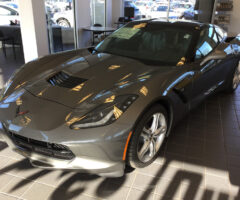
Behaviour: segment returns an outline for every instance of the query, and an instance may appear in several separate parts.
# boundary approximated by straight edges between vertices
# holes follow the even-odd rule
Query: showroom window
[[[18,11],[18,4],[17,2],[3,1],[0,0],[0,25],[16,25],[20,23],[20,19]]]
[[[64,51],[68,50],[75,49],[76,44],[75,29],[75,23],[74,4],[74,0],[45,0],[45,6],[47,25],[48,29],[49,43],[50,52],[53,53]]]
[[[196,55],[195,57],[196,59],[200,59],[204,57],[210,53],[217,45],[219,41],[218,42],[218,38],[214,28],[212,27],[208,28],[206,28],[201,31],[199,41],[197,47]]]
[[[129,7],[134,8],[134,16],[129,16],[131,17],[129,18],[140,19],[146,18],[150,19],[154,18],[167,19],[171,19],[188,18],[186,19],[194,18],[194,11],[196,0],[178,0],[172,1],[168,0],[164,1],[146,0],[138,0],[134,1],[130,0],[123,0],[124,12],[125,17],[129,17],[128,15],[129,15],[128,9]]]
[[[154,0],[123,0],[123,15],[126,20],[136,19],[152,19],[156,18],[163,19],[177,19],[196,20],[204,22],[210,22],[211,15],[213,7],[214,1],[215,0],[173,0],[158,1]],[[210,4],[210,6],[206,7],[205,4]],[[209,14],[210,12],[210,16],[208,16]],[[132,8],[132,13],[131,11]]]
[[[104,26],[106,25],[106,0],[91,0],[91,23],[93,26],[96,25],[101,26],[99,25]]]

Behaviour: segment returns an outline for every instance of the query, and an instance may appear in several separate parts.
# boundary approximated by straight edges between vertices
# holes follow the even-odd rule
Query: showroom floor
[[[202,105],[192,112],[173,130],[158,159],[151,165],[144,169],[136,170],[128,174],[121,178],[104,178],[93,175],[81,174],[74,172],[53,171],[43,170],[31,167],[28,161],[10,150],[5,143],[0,141],[0,200],[15,199],[21,199],[40,200],[49,199],[53,200],[68,199],[78,199],[82,200],[89,199],[105,199],[118,200],[127,199],[131,200],[135,199],[140,200],[152,199],[157,200],[184,199],[191,200],[195,199],[200,200],[223,200],[227,199],[236,200],[240,199],[240,131],[239,127],[240,123],[240,88],[233,95],[221,94],[216,95],[205,101]],[[6,81],[4,73],[9,66],[1,66],[2,71],[0,77]],[[15,68],[9,64],[11,69]],[[5,73],[7,78],[9,73]]]

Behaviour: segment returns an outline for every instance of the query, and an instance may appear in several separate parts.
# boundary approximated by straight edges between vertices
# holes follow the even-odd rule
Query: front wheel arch
[[[147,105],[138,117],[134,124],[134,125],[131,132],[129,134],[130,138],[126,138],[125,147],[124,154],[123,158],[126,158],[126,153],[127,155],[128,151],[129,146],[128,145],[130,142],[134,133],[134,131],[136,128],[136,127],[140,120],[147,111],[148,110],[152,107],[156,105],[160,105],[164,107],[167,112],[168,120],[168,131],[166,135],[166,137],[168,137],[171,131],[173,123],[173,109],[170,99],[169,99],[166,97],[160,97],[155,99]],[[128,167],[126,159],[122,159],[125,161],[126,167]]]
[[[166,109],[169,121],[168,123],[168,127],[170,127],[167,133],[167,136],[169,136],[170,132],[173,122],[173,108],[171,102],[171,100],[167,97],[160,97],[158,98],[157,98],[150,102],[144,109],[138,117],[134,124],[133,129],[131,130],[135,130],[136,126],[140,120],[147,111],[148,110],[155,105],[161,105]]]
[[[156,112],[162,113],[161,114],[162,116],[166,116],[164,117],[166,121],[169,121],[168,118],[167,110],[165,108],[162,104],[156,104],[158,103],[154,104],[150,107],[140,119],[137,125],[133,131],[133,133],[130,140],[128,150],[127,148],[126,166],[130,166],[132,168],[140,168],[145,167],[151,164],[157,157],[158,153],[161,150],[159,149],[155,152],[153,157],[149,160],[143,161],[137,156],[137,150],[141,133],[142,125],[143,127],[146,121],[148,124],[149,117]],[[165,134],[164,138],[163,138],[159,140],[163,140],[159,143],[161,143],[160,149],[167,136],[167,132],[163,133]],[[168,130],[172,129],[170,128],[172,127],[168,127]],[[149,139],[152,140],[152,137]]]

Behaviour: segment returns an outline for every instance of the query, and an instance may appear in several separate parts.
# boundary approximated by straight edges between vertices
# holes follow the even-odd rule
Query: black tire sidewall
[[[160,113],[164,114],[165,118],[166,118],[167,124],[169,127],[168,118],[167,112],[166,110],[163,106],[159,105],[154,105],[146,112],[144,114],[140,119],[136,125],[134,131],[133,129],[133,134],[131,138],[128,150],[127,159],[127,164],[132,167],[135,168],[142,168],[147,166],[151,164],[157,157],[162,148],[160,147],[159,151],[156,154],[151,160],[145,163],[139,160],[137,153],[138,144],[139,138],[140,140],[140,135],[144,126],[152,116],[153,114],[157,113],[161,112]],[[170,128],[168,127],[167,127],[168,130]],[[167,129],[167,131],[166,134],[168,131]]]

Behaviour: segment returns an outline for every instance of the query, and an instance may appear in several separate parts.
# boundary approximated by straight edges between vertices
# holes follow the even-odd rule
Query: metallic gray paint
[[[1,100],[0,108],[0,120],[7,130],[25,137],[41,141],[63,144],[69,147],[76,156],[72,161],[61,160],[26,151],[17,147],[9,138],[7,132],[3,130],[4,137],[13,150],[29,158],[34,166],[45,168],[76,169],[80,171],[100,174],[106,176],[120,176],[124,173],[125,163],[122,159],[124,149],[129,132],[133,130],[138,120],[148,107],[156,103],[162,103],[168,111],[170,118],[169,127],[175,124],[193,107],[194,107],[207,95],[206,91],[214,92],[218,87],[219,83],[224,82],[219,87],[224,88],[234,69],[235,63],[239,61],[240,40],[236,38],[231,44],[223,43],[215,51],[225,52],[226,56],[208,70],[206,65],[201,66],[198,62],[188,63],[182,66],[150,66],[129,58],[100,53],[93,54],[87,49],[83,49],[47,56],[26,64],[11,78],[10,83]],[[99,105],[104,103],[111,95],[136,94],[140,96],[117,121],[109,125],[95,128],[75,130],[68,128],[72,117],[81,117]],[[76,77],[87,79],[85,83],[74,90],[67,88],[50,85],[46,80],[60,70]],[[17,112],[27,112],[21,116]],[[234,53],[231,47],[234,46]]]

